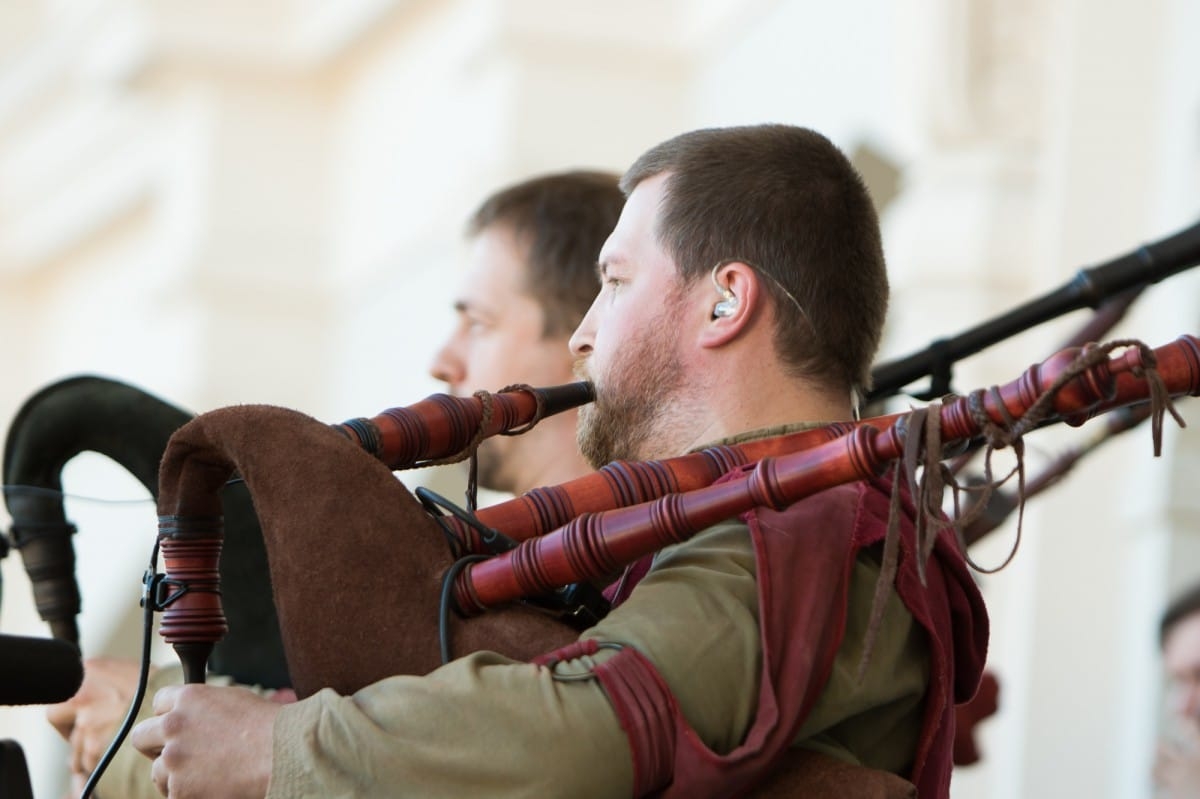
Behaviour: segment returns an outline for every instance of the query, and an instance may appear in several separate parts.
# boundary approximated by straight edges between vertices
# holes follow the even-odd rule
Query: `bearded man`
[[[987,622],[981,599],[952,542],[942,537],[920,578],[908,504],[904,507],[898,570],[879,618],[871,619],[891,490],[882,480],[838,486],[777,511],[759,507],[631,566],[612,589],[613,611],[574,644],[528,665],[478,651],[422,676],[392,676],[344,698],[327,689],[283,708],[243,692],[203,685],[166,689],[155,697],[156,716],[134,730],[135,745],[154,762],[154,780],[169,796],[722,797],[744,794],[778,768],[813,752],[901,775],[928,797],[948,796],[955,702],[968,699],[978,683],[986,650]],[[581,415],[579,446],[595,466],[614,458],[663,458],[715,443],[764,436],[849,418],[879,341],[888,297],[879,227],[868,192],[844,155],[820,134],[787,125],[694,131],[652,148],[623,176],[626,206],[598,258],[602,289],[569,342],[581,374],[595,382],[598,401]],[[868,626],[876,631],[866,658]]]

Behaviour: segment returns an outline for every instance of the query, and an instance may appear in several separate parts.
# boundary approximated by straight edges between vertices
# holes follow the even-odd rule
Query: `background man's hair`
[[[1192,615],[1200,612],[1200,583],[1178,595],[1168,606],[1161,617],[1159,628],[1159,641],[1160,647],[1165,644],[1167,638],[1175,625]]]
[[[881,338],[888,299],[888,283],[876,210],[863,181],[842,152],[820,133],[784,124],[697,130],[675,137],[645,152],[622,177],[621,188],[630,193],[642,180],[669,172],[657,236],[686,279],[704,278],[721,259],[745,259],[775,280],[763,281],[773,299],[778,321],[775,340],[779,356],[793,374],[811,377],[838,388],[869,386],[870,369]],[[802,315],[774,281],[792,294],[806,312]]]
[[[615,226],[625,201],[616,173],[577,170],[545,175],[510,186],[488,197],[469,219],[467,233],[472,237],[493,226],[503,225],[512,232],[519,246],[527,248],[524,290],[543,308],[543,336],[569,335],[577,327],[600,288],[596,267],[600,249]]]

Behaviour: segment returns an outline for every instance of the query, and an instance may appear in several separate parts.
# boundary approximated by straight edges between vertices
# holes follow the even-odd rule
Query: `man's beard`
[[[683,383],[683,370],[678,358],[678,337],[665,333],[674,329],[664,316],[657,328],[663,335],[641,337],[637,342],[618,351],[601,383],[596,386],[596,401],[580,408],[577,432],[577,443],[581,453],[595,469],[615,460],[639,460],[679,453],[650,452],[662,444],[651,440],[670,425],[670,415],[676,411],[673,401]]]

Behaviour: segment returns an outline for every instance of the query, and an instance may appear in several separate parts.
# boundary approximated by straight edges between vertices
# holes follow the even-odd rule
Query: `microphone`
[[[33,705],[58,703],[70,699],[78,690],[83,680],[83,665],[80,651],[75,645],[59,639],[28,637],[0,634],[0,705]]]

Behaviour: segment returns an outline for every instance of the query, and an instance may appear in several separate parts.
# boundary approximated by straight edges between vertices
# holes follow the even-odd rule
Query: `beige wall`
[[[849,151],[868,150],[880,160],[880,196],[898,179],[883,220],[896,300],[883,356],[905,354],[1065,283],[1076,272],[1193,223],[1200,214],[1200,64],[1186,32],[1200,29],[1200,9],[1187,0],[1095,4],[1074,0],[867,0],[838,4],[791,0],[564,3],[547,0],[357,0],[339,3],[19,0],[0,5],[0,339],[7,342],[0,419],[48,382],[85,371],[126,380],[195,411],[246,401],[282,404],[334,422],[413,401],[439,388],[424,372],[434,342],[447,328],[466,213],[490,189],[533,172],[579,165],[623,169],[643,148],[676,132],[704,125],[781,121],[816,126]],[[1169,591],[1200,574],[1190,467],[1199,448],[1192,432],[1168,429],[1165,458],[1153,461],[1145,435],[1129,435],[1090,457],[1066,483],[1030,504],[1022,547],[1010,569],[982,579],[995,620],[991,662],[1002,680],[1001,712],[980,730],[985,761],[954,776],[956,797],[1144,796],[1161,683],[1150,627]],[[153,538],[152,508],[72,501],[85,602],[85,649],[119,649]],[[1007,380],[1050,353],[1087,316],[1077,313],[963,361],[956,375],[960,390]],[[1197,328],[1196,277],[1184,274],[1150,290],[1116,333],[1159,344]],[[41,709],[0,709],[0,736],[18,737],[38,772],[38,796],[58,795],[52,774],[64,751],[41,727]],[[68,491],[101,498],[144,495],[126,474],[96,457],[83,457],[63,477]],[[0,631],[41,635],[17,558],[5,560]],[[1031,443],[1031,462],[1048,457],[1080,432],[1055,430]],[[996,563],[1012,540],[1011,524],[979,548],[979,560]]]

